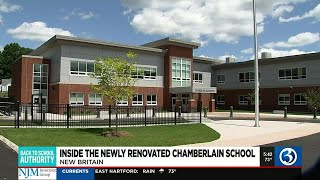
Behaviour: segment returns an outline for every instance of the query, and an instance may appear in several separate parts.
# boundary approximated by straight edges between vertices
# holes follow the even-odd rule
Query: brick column
[[[192,112],[196,107],[196,101],[193,99],[189,99],[188,102],[188,112]]]
[[[181,106],[182,108],[182,101],[181,94],[176,94],[176,107],[177,107]]]
[[[215,99],[210,99],[209,102],[209,112],[215,112]]]
[[[182,106],[182,100],[180,99],[176,99],[176,107]]]

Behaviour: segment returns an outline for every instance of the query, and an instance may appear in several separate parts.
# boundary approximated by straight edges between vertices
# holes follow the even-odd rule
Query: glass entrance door
[[[172,94],[172,111],[174,111],[176,106],[176,104],[177,94]]]
[[[42,111],[45,112],[47,111],[46,104],[47,106],[47,96],[42,96],[42,101],[40,96],[35,96],[34,94],[33,99],[33,109],[37,112],[41,112],[41,103],[42,105]]]
[[[188,110],[188,106],[189,94],[181,94],[182,106],[182,112],[187,112]]]

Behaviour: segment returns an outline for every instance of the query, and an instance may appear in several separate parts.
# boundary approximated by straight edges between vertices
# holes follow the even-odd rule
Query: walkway
[[[223,146],[257,146],[270,143],[291,139],[306,136],[320,132],[320,123],[295,122],[275,121],[260,121],[260,127],[253,127],[255,123],[254,120],[225,120],[219,121],[211,120],[207,120],[203,122],[203,123],[215,130],[219,132],[221,135],[220,139],[212,142],[202,143],[187,145],[182,146],[190,147],[194,146],[198,147]]]

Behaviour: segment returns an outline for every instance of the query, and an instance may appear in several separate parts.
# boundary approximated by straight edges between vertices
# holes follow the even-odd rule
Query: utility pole
[[[255,56],[254,63],[255,81],[255,123],[254,127],[260,127],[259,122],[259,76],[258,59],[258,49],[257,36],[257,32],[256,15],[256,5],[255,0],[253,0],[253,12],[254,36],[254,50]]]

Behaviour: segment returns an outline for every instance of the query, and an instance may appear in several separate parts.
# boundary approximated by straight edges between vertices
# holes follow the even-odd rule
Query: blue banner
[[[57,171],[57,180],[94,180],[95,172],[94,168],[58,168]]]

